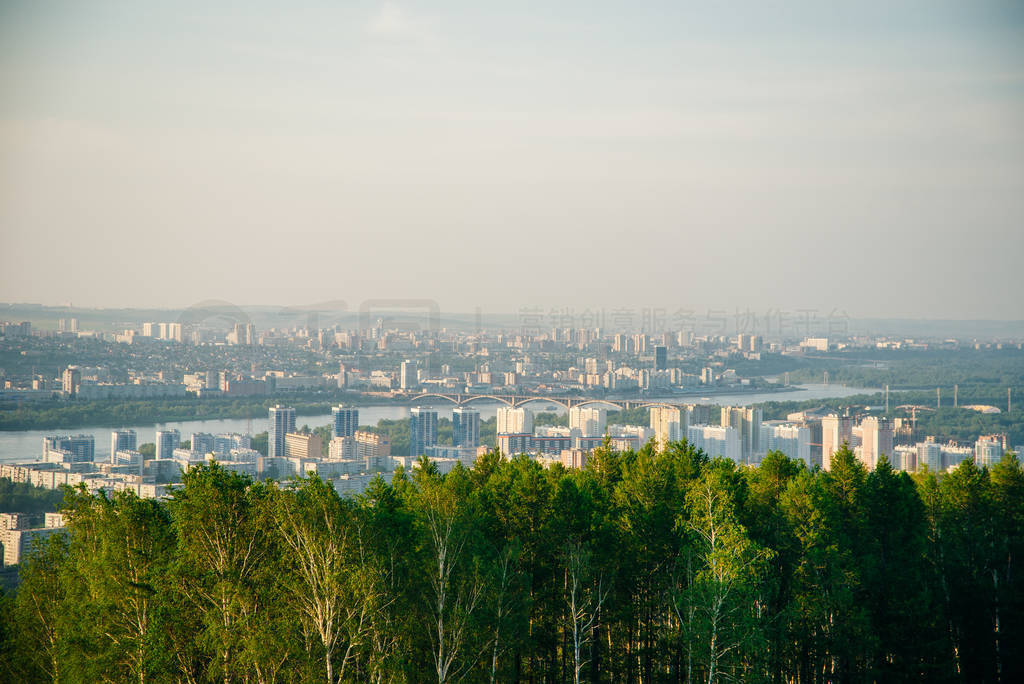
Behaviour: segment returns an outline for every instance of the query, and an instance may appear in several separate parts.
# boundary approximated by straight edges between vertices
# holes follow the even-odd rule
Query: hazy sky
[[[1024,318],[1024,5],[1013,0],[834,2],[376,2],[57,2],[0,0],[0,300],[93,306],[184,306],[210,297],[244,304],[304,304],[342,298],[354,309],[366,298],[433,298],[447,311],[514,311],[524,306],[844,310],[855,316]]]

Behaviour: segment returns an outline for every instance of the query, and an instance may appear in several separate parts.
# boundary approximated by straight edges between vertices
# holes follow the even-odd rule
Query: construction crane
[[[910,411],[912,420],[912,438],[916,437],[916,414],[918,410],[935,412],[937,408],[933,407],[920,405],[901,405],[896,407],[896,410],[901,410]]]

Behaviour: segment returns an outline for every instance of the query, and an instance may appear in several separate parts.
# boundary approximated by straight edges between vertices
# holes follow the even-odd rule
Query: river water
[[[97,461],[109,460],[111,427],[96,426],[62,430],[0,431],[0,462],[25,462],[41,459],[43,438],[47,436],[70,434],[91,434],[95,436],[95,456]],[[769,401],[802,401],[815,399],[838,398],[860,394],[872,393],[878,390],[819,384],[815,385],[801,385],[792,391],[776,392],[701,395],[697,394],[679,395],[667,400],[676,403],[697,403],[742,406]],[[243,419],[215,419],[123,426],[136,430],[139,444],[154,442],[156,430],[178,429],[183,440],[190,439],[192,432],[219,433],[244,433],[250,430],[250,421]],[[359,406],[360,425],[375,425],[382,419],[400,419],[408,417],[410,408],[406,406]],[[331,423],[331,415],[296,416],[297,426],[307,425],[313,428]],[[482,419],[492,418],[502,404],[478,401],[470,405],[480,412]],[[540,401],[529,404],[531,410],[565,412],[564,408],[556,404],[545,404]],[[433,406],[441,417],[451,418],[452,404],[438,399]],[[251,433],[268,431],[269,418],[263,417],[251,420]]]

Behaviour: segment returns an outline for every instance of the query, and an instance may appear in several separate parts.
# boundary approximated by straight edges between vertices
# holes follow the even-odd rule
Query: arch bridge
[[[520,407],[533,402],[545,402],[559,405],[566,409],[587,405],[604,405],[619,410],[628,409],[658,407],[677,408],[687,404],[639,399],[603,399],[580,397],[557,397],[538,395],[439,393],[428,392],[412,396],[410,400],[414,402],[434,398],[448,401],[457,406],[465,406],[476,401],[489,401],[503,404],[512,408]]]

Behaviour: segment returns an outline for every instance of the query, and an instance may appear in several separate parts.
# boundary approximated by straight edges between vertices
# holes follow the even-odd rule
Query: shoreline
[[[418,403],[407,397],[332,395],[301,394],[294,397],[286,395],[244,403],[240,406],[231,405],[244,399],[219,398],[205,400],[193,397],[179,400],[142,400],[125,402],[93,401],[78,404],[71,402],[55,407],[34,407],[26,405],[13,409],[0,409],[0,433],[13,433],[46,430],[72,430],[84,427],[116,428],[128,424],[155,424],[192,421],[252,419],[262,418],[268,406],[280,403],[295,405],[297,417],[329,414],[331,406],[339,403],[354,407],[411,407]],[[653,396],[579,397],[594,401],[635,401],[697,403],[704,397],[711,398],[726,395],[736,396],[766,394],[779,395],[779,401],[786,395],[808,389],[819,389],[817,384],[745,388],[744,387],[714,388]],[[3,419],[20,410],[28,411],[24,421],[5,423]],[[522,395],[540,401],[549,398],[542,395]],[[36,420],[34,414],[48,414]]]

